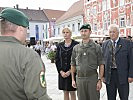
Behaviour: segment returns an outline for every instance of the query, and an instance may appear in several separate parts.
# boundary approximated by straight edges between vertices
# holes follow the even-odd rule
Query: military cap
[[[85,24],[81,26],[80,29],[80,30],[83,29],[90,29],[91,31],[91,27],[90,24]]]
[[[6,8],[2,10],[0,14],[0,17],[7,20],[8,21],[20,26],[27,27],[29,26],[29,21],[27,16],[22,12],[16,9],[12,8]]]

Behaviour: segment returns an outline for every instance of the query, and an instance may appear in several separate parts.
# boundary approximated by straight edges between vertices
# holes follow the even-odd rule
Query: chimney
[[[25,8],[28,9],[28,7]]]
[[[39,9],[40,10],[41,10],[40,6]]]
[[[16,9],[20,8],[19,7],[18,3],[17,5],[16,3]]]

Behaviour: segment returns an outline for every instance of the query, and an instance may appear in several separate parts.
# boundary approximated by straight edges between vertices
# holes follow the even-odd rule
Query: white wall
[[[68,19],[59,23],[56,23],[55,28],[55,36],[62,36],[62,30],[64,27],[68,27],[69,24],[71,26],[69,28],[72,30],[72,25],[75,24],[75,31],[72,31],[72,36],[73,35],[79,35],[80,34],[78,30],[78,23],[80,23],[80,26],[83,25],[83,16],[82,15],[78,16],[71,18]],[[58,28],[60,28],[60,32],[59,33],[61,34],[58,34]]]
[[[49,29],[49,23],[47,22],[48,23],[40,22],[30,22],[29,24],[29,28],[27,32],[27,34],[28,32],[30,37],[35,37],[36,39],[36,35],[35,26],[38,25],[39,31],[39,40],[43,40],[45,37],[46,39],[46,33],[49,37],[48,27]],[[43,39],[43,34],[44,34],[44,38]],[[46,26],[47,24],[47,28],[46,30]],[[43,29],[43,27],[44,27],[44,28]],[[29,41],[29,38],[28,39]]]

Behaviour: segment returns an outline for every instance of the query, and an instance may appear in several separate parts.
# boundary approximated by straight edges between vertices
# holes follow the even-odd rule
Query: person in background
[[[110,38],[110,39],[105,41],[102,46],[103,52],[105,63],[105,71],[104,78],[106,86],[108,100],[116,100],[117,91],[117,89],[121,100],[128,100],[129,92],[129,83],[132,83],[133,81],[133,59],[132,48],[132,44],[130,40],[124,39],[119,37],[119,26],[115,24],[111,24],[108,29],[109,34]]]
[[[55,58],[57,70],[58,72],[58,81],[59,89],[62,90],[63,90],[64,94],[64,100],[72,100],[76,100],[76,96],[75,93],[76,89],[72,87],[72,86],[71,82],[72,84],[71,74],[70,70],[71,66],[70,64],[72,51],[74,46],[77,44],[78,44],[78,42],[71,39],[72,32],[71,31],[69,28],[64,28],[62,31],[62,33],[64,37],[65,40],[57,45],[56,58]],[[71,99],[69,98],[69,93],[71,97]]]
[[[35,50],[39,55],[41,58],[41,50],[42,46],[40,45],[40,41],[37,41],[37,42],[34,49],[35,49]]]
[[[27,28],[29,25],[28,17],[22,12],[16,9],[10,8],[5,8],[0,14],[1,19],[0,24],[1,22],[1,27],[0,46],[0,93],[0,100],[51,100],[47,94],[47,90],[45,78],[45,67],[43,63],[43,62],[39,56],[35,51],[31,49],[26,47],[23,45],[26,39],[27,29]]]
[[[130,41],[132,41],[132,37],[130,36],[129,36],[126,38]]]
[[[56,47],[55,43],[52,43],[51,48],[52,51],[56,51],[57,47]]]
[[[91,26],[89,24],[85,24],[81,26],[80,31],[81,36],[82,40],[82,42],[74,47],[73,50],[71,58],[71,64],[72,82],[72,86],[75,88],[77,88],[78,100],[99,100],[100,98],[100,90],[102,86],[102,82],[104,73],[104,62],[102,54],[102,51],[100,45],[97,44],[90,39],[91,30]],[[76,81],[73,74],[77,72]],[[99,74],[98,76],[97,69],[99,66]],[[99,75],[99,79],[98,77]]]
[[[51,47],[50,44],[46,47],[45,52],[47,54],[51,51]]]

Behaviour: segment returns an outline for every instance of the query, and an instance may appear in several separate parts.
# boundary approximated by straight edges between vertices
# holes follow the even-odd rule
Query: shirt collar
[[[116,44],[119,40],[119,36],[115,41]],[[113,43],[113,40],[110,41]]]
[[[84,47],[88,47],[93,44],[93,41],[91,39],[88,43],[87,42],[85,46],[82,40],[80,43],[80,46]]]

